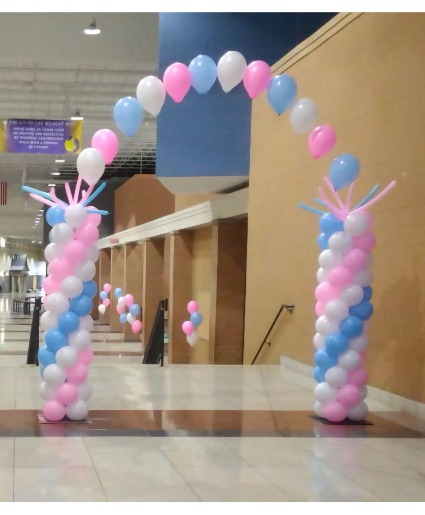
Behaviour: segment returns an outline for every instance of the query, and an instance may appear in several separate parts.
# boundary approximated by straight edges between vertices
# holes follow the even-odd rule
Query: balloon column
[[[102,314],[105,314],[107,308],[108,308],[110,304],[110,300],[108,297],[108,295],[111,289],[111,285],[109,283],[105,283],[102,290],[99,295],[102,302],[98,307],[98,311]]]
[[[191,300],[187,306],[188,313],[190,314],[190,320],[186,321],[182,324],[182,329],[184,333],[187,337],[187,341],[192,347],[196,344],[199,339],[197,331],[197,327],[201,324],[203,320],[203,316],[199,311],[199,305],[197,301]]]
[[[131,294],[125,294],[121,288],[115,288],[114,294],[117,299],[117,307],[116,307],[119,318],[120,323],[125,324],[127,321],[131,326],[133,334],[139,333],[142,329],[142,322],[135,317],[141,314],[141,310],[140,306],[136,303],[134,303],[134,296]],[[128,307],[128,313],[125,311]]]

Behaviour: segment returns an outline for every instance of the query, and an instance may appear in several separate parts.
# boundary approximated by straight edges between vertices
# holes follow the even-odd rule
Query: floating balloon
[[[119,147],[119,141],[115,133],[108,129],[103,129],[96,131],[92,138],[91,147],[96,149],[102,154],[105,164],[110,165],[118,153]]]
[[[181,102],[188,92],[191,86],[191,75],[187,66],[181,63],[177,62],[171,65],[165,70],[163,78],[163,83],[166,91],[171,98],[177,103]]]
[[[106,310],[106,306],[103,304],[102,304],[98,306],[98,310],[101,314],[105,314]]]
[[[113,115],[114,121],[118,128],[127,136],[131,137],[138,131],[143,119],[143,110],[139,102],[134,97],[124,97],[117,102],[114,108]]]
[[[157,116],[160,112],[165,101],[166,95],[165,88],[161,80],[154,76],[147,76],[140,81],[137,87],[137,91],[136,93],[137,99],[144,109],[154,116]]]
[[[131,327],[133,334],[136,334],[141,331],[142,327],[142,322],[139,320],[134,320],[134,321],[131,325]]]
[[[202,323],[203,319],[202,315],[198,312],[195,312],[190,315],[190,320],[195,328],[196,328]]]
[[[243,79],[243,83],[246,90],[250,98],[253,99],[268,88],[272,75],[270,66],[265,62],[260,60],[251,62],[246,68],[244,72]]]
[[[191,314],[198,311],[199,309],[199,305],[197,301],[193,300],[192,300],[188,303],[187,308],[188,311],[190,315]]]
[[[317,107],[315,103],[312,99],[308,98],[302,98],[296,102],[290,113],[290,122],[291,126],[295,133],[300,134],[304,133],[311,129],[314,125],[318,115],[318,111]]]
[[[239,84],[243,79],[245,70],[247,66],[247,62],[242,54],[236,51],[229,51],[221,57],[217,65],[217,73],[220,84],[224,92],[227,93]]]
[[[296,98],[297,90],[297,86],[295,80],[290,76],[286,74],[275,76],[269,83],[267,91],[267,98],[269,103],[275,112],[279,115],[286,111],[292,104]]]
[[[94,185],[102,176],[105,170],[105,161],[101,152],[95,148],[86,148],[78,156],[76,164],[78,172],[82,179],[89,185]],[[74,205],[69,207],[81,207],[83,206]],[[66,220],[66,213],[65,218]]]
[[[329,176],[333,186],[337,190],[349,185],[358,177],[360,170],[360,164],[357,158],[350,154],[345,153],[338,156],[331,163],[329,171]]]
[[[328,125],[322,125],[315,128],[310,134],[308,140],[308,145],[310,152],[315,159],[317,159],[330,152],[334,148],[336,141],[336,134],[335,130],[332,126]]]
[[[109,283],[105,283],[103,286],[103,290],[107,293],[109,293],[111,290],[111,285]]]
[[[117,299],[123,296],[123,290],[120,288],[116,288],[114,291],[114,295]]]
[[[189,66],[189,70],[191,77],[191,86],[200,94],[206,94],[210,90],[217,78],[217,67],[214,61],[211,57],[204,55],[199,55],[190,62]]]
[[[189,336],[194,332],[195,328],[192,322],[188,321],[185,321],[182,325],[182,329],[184,333],[188,336]]]

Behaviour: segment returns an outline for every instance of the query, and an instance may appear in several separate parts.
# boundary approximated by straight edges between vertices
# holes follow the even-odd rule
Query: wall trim
[[[425,404],[415,401],[369,385],[367,385],[368,391],[368,398],[374,401],[379,402],[387,406],[393,410],[409,414],[425,421]],[[281,366],[295,371],[307,376],[312,377],[313,367],[293,359],[285,356],[281,356],[280,361]]]

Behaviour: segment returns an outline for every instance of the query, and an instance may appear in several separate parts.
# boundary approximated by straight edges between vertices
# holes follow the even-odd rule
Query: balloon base
[[[42,414],[38,414],[37,416],[38,418],[38,422],[41,424],[54,424],[73,423],[77,423],[90,424],[91,420],[87,418],[80,420],[72,420],[66,417],[58,421],[51,421],[46,419]]]
[[[359,426],[368,425],[374,425],[373,423],[366,420],[357,421],[353,421],[348,419],[346,419],[340,422],[332,422],[324,418],[320,417],[316,415],[310,415],[311,418],[325,424],[330,425],[361,425]]]

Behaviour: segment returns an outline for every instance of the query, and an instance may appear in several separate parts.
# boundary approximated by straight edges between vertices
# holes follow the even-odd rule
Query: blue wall
[[[245,176],[249,173],[251,102],[242,83],[226,95],[217,81],[207,95],[200,95],[192,88],[181,103],[177,104],[168,96],[158,119],[157,150],[157,161],[156,172],[158,177],[231,176]],[[248,63],[254,60],[263,60],[272,65],[336,14],[333,13],[161,13],[159,24],[159,75],[161,79],[165,70],[173,62],[181,62],[188,65],[193,58],[200,54],[208,55],[216,61],[229,50],[237,50],[244,55]]]

